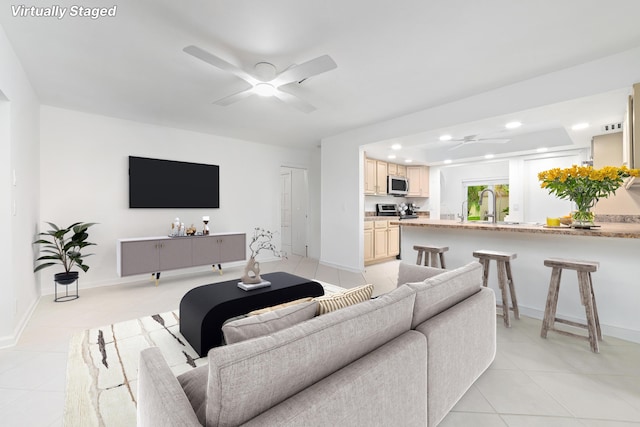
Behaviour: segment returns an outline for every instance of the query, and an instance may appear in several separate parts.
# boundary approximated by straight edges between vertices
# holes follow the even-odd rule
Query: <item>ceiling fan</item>
[[[450,150],[454,150],[462,147],[466,145],[478,143],[505,143],[511,140],[510,139],[492,138],[481,138],[477,135],[467,135],[460,139],[452,139],[448,141],[456,141],[460,143],[448,149]]]
[[[277,74],[274,64],[263,62],[256,64],[254,73],[249,73],[206,51],[196,46],[191,45],[184,48],[183,51],[222,70],[230,72],[246,82],[247,86],[240,91],[222,98],[213,103],[217,105],[226,106],[255,94],[263,96],[272,96],[301,111],[307,113],[314,111],[315,107],[296,96],[281,89],[283,86],[294,83],[300,83],[313,76],[335,69],[337,65],[330,56],[324,55],[299,65],[294,65]]]

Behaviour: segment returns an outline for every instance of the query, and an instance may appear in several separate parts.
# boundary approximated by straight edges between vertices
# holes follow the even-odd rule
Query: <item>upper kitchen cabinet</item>
[[[365,157],[364,195],[387,195],[387,185],[388,163],[386,162]]]
[[[409,190],[406,197],[429,197],[429,166],[406,166],[406,174],[409,184]]]
[[[398,164],[392,163],[388,163],[388,169],[387,167],[388,175],[389,175],[401,177],[406,177],[406,166]]]

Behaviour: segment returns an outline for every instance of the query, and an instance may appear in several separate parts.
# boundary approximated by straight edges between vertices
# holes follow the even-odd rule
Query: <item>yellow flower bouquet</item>
[[[629,169],[625,166],[618,167],[608,166],[595,170],[592,166],[581,166],[573,165],[572,167],[563,169],[555,168],[538,173],[538,180],[542,182],[539,186],[548,190],[549,194],[553,194],[562,199],[567,199],[574,202],[577,207],[577,211],[573,213],[573,219],[579,224],[593,224],[594,215],[591,210],[600,198],[605,198],[614,193],[622,184],[625,178],[632,176],[636,177],[640,175],[640,169]]]

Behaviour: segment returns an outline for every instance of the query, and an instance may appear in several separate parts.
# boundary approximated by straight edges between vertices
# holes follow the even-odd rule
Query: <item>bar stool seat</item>
[[[479,260],[483,267],[483,286],[488,287],[488,281],[490,261],[495,260],[497,264],[498,280],[499,287],[502,295],[502,305],[496,307],[501,307],[503,320],[506,327],[511,327],[509,310],[514,311],[514,318],[519,319],[519,312],[510,263],[512,260],[517,258],[517,254],[490,250],[479,250],[473,252],[473,256]],[[508,294],[510,294],[511,304],[509,308],[509,298]]]
[[[444,256],[444,252],[448,251],[450,247],[444,246],[418,245],[414,245],[413,248],[414,250],[418,251],[416,265],[422,265],[423,253],[424,255],[424,266],[428,266],[436,268],[440,268],[445,269],[446,267]]]
[[[599,262],[556,258],[549,258],[544,260],[544,265],[552,268],[552,271],[545,311],[541,332],[541,337],[546,339],[548,331],[554,331],[561,334],[586,339],[590,342],[591,351],[599,354],[599,346],[598,342],[602,337],[591,275],[592,272],[596,272],[599,266]],[[581,299],[581,303],[585,308],[586,320],[586,324],[580,323],[558,318],[556,316],[557,303],[562,272],[563,269],[576,270],[578,277],[578,286]],[[588,329],[588,337],[563,330],[556,329],[554,326],[555,322],[561,323],[576,327]]]

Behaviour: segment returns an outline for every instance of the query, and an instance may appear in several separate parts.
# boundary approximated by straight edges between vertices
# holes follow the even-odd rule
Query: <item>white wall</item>
[[[86,260],[91,269],[81,277],[81,288],[124,282],[132,279],[116,277],[116,239],[128,237],[166,235],[174,218],[179,217],[187,226],[192,223],[198,228],[202,227],[201,217],[208,214],[212,220],[209,225],[212,232],[238,231],[247,233],[248,240],[256,226],[280,231],[280,166],[307,168],[311,177],[317,170],[310,151],[288,149],[177,129],[152,125],[44,106],[41,109],[41,227],[46,228],[45,220],[66,226],[76,221],[100,223],[90,229],[90,241],[99,244],[91,250],[96,255]],[[128,159],[129,155],[220,165],[220,209],[128,209]],[[44,269],[42,273],[43,293],[53,292],[52,269]],[[310,240],[310,246],[318,246],[318,241]],[[310,191],[310,198],[318,197],[316,192]],[[314,176],[310,186],[320,181]],[[280,243],[278,233],[275,244]],[[312,252],[319,253],[316,247]]]
[[[488,118],[629,87],[640,79],[640,47],[615,55],[517,83],[446,104],[390,120],[355,129],[322,140],[322,216],[321,220],[322,234],[322,245],[321,262],[340,265],[354,270],[363,268],[362,252],[363,240],[363,211],[360,207],[363,167],[359,147],[375,142]],[[432,215],[437,208],[430,202]]]
[[[39,108],[36,96],[1,27],[0,28],[0,91],[3,95],[0,100],[0,185],[0,222],[3,232],[0,241],[0,270],[4,276],[0,283],[0,348],[14,344],[30,313],[35,306],[39,292],[37,280],[33,272],[33,253],[31,244],[38,219],[38,158]],[[14,187],[12,178],[15,170],[16,180]]]

